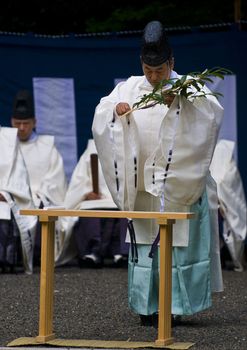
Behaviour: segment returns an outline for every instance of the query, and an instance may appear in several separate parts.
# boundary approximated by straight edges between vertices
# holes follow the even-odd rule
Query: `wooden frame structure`
[[[133,211],[83,210],[28,209],[19,211],[21,215],[27,215],[38,216],[41,223],[41,236],[42,234],[41,255],[40,287],[39,324],[39,335],[35,338],[38,343],[44,343],[55,338],[55,334],[53,330],[53,311],[54,289],[54,251],[55,221],[61,216],[91,217],[110,218],[127,218],[150,219],[156,219],[160,229],[160,264],[159,297],[158,337],[154,343],[159,347],[164,347],[169,344],[173,343],[171,331],[171,309],[172,287],[172,226],[177,220],[194,218],[195,214],[191,213],[177,212],[143,212]]]

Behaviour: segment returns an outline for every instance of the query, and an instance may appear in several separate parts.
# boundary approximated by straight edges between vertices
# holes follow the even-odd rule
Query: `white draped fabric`
[[[220,103],[224,109],[224,115],[219,132],[219,139],[225,139],[233,141],[237,144],[237,106],[236,99],[237,101],[236,80],[236,75],[226,75],[223,80],[219,78],[213,78],[213,83],[207,83],[207,85],[211,91],[220,92],[223,95],[218,98]],[[234,151],[235,155],[235,159],[237,159],[237,150],[235,147]]]
[[[67,182],[63,164],[63,160],[56,148],[54,142],[54,137],[49,135],[41,135],[35,137],[28,141],[20,142],[20,147],[28,170],[33,198],[36,206],[39,207],[41,200],[45,206],[53,205],[58,206],[63,204],[64,198],[67,188]]]
[[[19,209],[27,209],[34,208],[30,187],[29,179],[26,167],[22,155],[18,146],[17,135],[17,129],[13,128],[0,127],[0,147],[1,151],[0,166],[0,191],[7,201],[8,205],[14,216],[19,229],[22,247],[24,269],[26,273],[32,273],[33,269],[33,250],[36,224],[37,222],[37,218],[33,216],[23,216],[19,214]],[[6,219],[6,211],[3,218]],[[1,209],[0,212],[0,219],[1,215]]]
[[[247,211],[245,195],[241,178],[234,157],[234,151],[235,143],[232,141],[222,139],[217,143],[210,168],[211,173],[217,184],[217,187],[219,206],[224,219],[223,234],[224,240],[228,248],[236,269],[243,270],[242,262],[242,258],[244,247],[244,241],[246,237],[247,229]]]
[[[135,111],[127,118],[116,117],[115,107],[118,102],[127,102],[131,105],[139,100],[141,96],[152,92],[152,87],[142,75],[141,77],[130,77],[126,82],[119,83],[109,96],[102,98],[96,109],[92,129],[97,149],[106,181],[115,202],[121,210],[188,211],[188,206],[196,202],[205,190],[207,176],[224,110],[213,95],[206,98],[196,98],[190,101],[177,96],[169,109],[165,105],[160,105],[147,109]],[[135,225],[138,243],[151,244],[157,233],[157,225],[149,220],[149,224],[143,220],[135,220]],[[174,225],[174,240],[177,246],[187,246],[188,240],[188,224],[184,222]],[[187,234],[179,235],[180,229]],[[178,76],[173,71],[173,75]]]
[[[35,135],[37,136],[28,141],[20,142],[20,146],[27,168],[29,175],[32,194],[35,205],[38,208],[42,202],[44,206],[63,206],[63,203],[67,188],[67,183],[62,156],[59,153],[54,143],[54,137],[49,135]],[[61,219],[56,221],[55,250],[55,256],[60,251],[63,239],[63,235],[61,233]]]
[[[74,171],[65,197],[64,204],[67,209],[98,209],[107,208],[112,209],[117,208],[115,203],[113,201],[111,195],[107,186],[104,179],[101,167],[100,162],[98,162],[98,174],[99,188],[101,196],[101,199],[95,200],[85,200],[88,193],[92,192],[93,188],[92,181],[91,164],[90,158],[91,154],[98,154],[95,145],[94,140],[90,139],[92,140],[88,140],[87,148],[80,158],[76,167]]]

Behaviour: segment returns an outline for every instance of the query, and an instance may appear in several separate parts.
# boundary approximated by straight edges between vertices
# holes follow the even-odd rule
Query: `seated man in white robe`
[[[32,194],[36,208],[40,208],[50,206],[62,206],[67,187],[67,181],[64,168],[63,160],[55,145],[54,135],[38,135],[35,131],[35,127],[36,123],[34,106],[32,94],[26,90],[20,90],[16,95],[14,100],[13,111],[11,120],[12,126],[18,129],[18,137],[20,142],[20,146],[29,175]],[[40,224],[36,234],[35,251],[35,261],[39,265],[40,255]],[[57,228],[55,240],[55,253],[60,250],[61,236]],[[56,227],[59,226],[60,221],[56,221]]]
[[[223,290],[218,246],[216,242],[218,230],[217,226],[213,229],[211,218],[218,218],[214,214],[217,204],[213,182],[209,180],[209,168],[223,114],[223,109],[217,100],[203,84],[202,89],[207,95],[203,98],[196,88],[191,87],[188,97],[175,93],[169,94],[170,85],[168,80],[178,81],[181,77],[174,70],[174,60],[171,48],[162,25],[159,21],[151,21],[144,29],[141,53],[141,63],[144,76],[132,76],[124,82],[120,82],[109,95],[102,98],[96,108],[92,128],[94,138],[105,179],[113,198],[119,209],[123,210],[181,212],[197,212],[196,218],[189,221],[178,220],[173,226],[172,308],[172,315],[191,315],[206,309],[212,305],[212,292]],[[140,315],[141,325],[157,326],[159,274],[159,250],[157,246],[158,226],[155,220],[134,219],[132,227],[136,237],[134,256],[129,253],[129,270],[128,299],[131,310]],[[154,87],[163,82],[163,91],[160,95],[160,102],[143,109],[132,109],[133,105],[153,92]],[[209,210],[209,202],[213,198],[214,206],[210,205],[213,209]],[[184,82],[190,78],[184,75]],[[210,188],[206,189],[207,180]]]
[[[247,229],[247,211],[245,195],[241,177],[234,157],[234,151],[235,143],[230,140],[220,139],[216,146],[210,168],[211,174],[217,184],[217,190],[219,205],[219,214],[222,221],[221,230],[222,247],[221,250],[221,258],[223,267],[233,268],[236,272],[242,272],[244,269],[244,252]]]
[[[123,252],[127,252],[125,240],[127,225],[126,219],[106,218],[62,218],[63,227],[65,234],[64,246],[59,257],[56,261],[57,265],[64,264],[76,256],[78,257],[78,262],[80,267],[102,267],[107,260],[115,266],[122,266],[124,262]],[[80,158],[73,172],[65,198],[64,205],[67,209],[71,209],[80,210],[80,209],[113,210],[117,209],[105,182],[97,155],[94,141],[90,138],[86,149]],[[91,154],[95,157],[95,161],[92,161]],[[75,244],[73,250],[73,241]]]
[[[17,265],[22,264],[26,273],[30,274],[33,270],[33,252],[35,233],[37,218],[30,216],[23,216],[19,214],[19,209],[27,209],[34,208],[34,204],[32,198],[27,170],[21,153],[18,144],[17,133],[17,129],[4,127],[0,127],[0,147],[1,151],[0,164],[0,266],[3,272],[14,272]]]

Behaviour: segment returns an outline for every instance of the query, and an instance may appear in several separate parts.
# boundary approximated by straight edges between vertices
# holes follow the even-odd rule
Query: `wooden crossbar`
[[[152,219],[172,219],[176,220],[183,219],[189,219],[194,218],[195,214],[188,212],[152,212],[134,211],[102,210],[76,210],[56,209],[52,209],[46,208],[48,209],[24,209],[19,211],[21,215],[37,216],[58,217],[62,216],[79,217],[88,217],[121,218],[129,218]]]

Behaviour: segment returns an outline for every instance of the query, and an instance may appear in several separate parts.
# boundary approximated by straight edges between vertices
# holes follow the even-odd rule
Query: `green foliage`
[[[96,0],[92,1],[88,0],[60,0],[46,1],[42,0],[28,1],[17,1],[11,0],[1,2],[0,21],[0,27],[1,31],[20,32],[31,32],[43,34],[54,34],[58,35],[72,33],[90,33],[124,31],[137,31],[142,30],[147,23],[152,20],[160,20],[166,28],[177,27],[187,27],[191,29],[195,26],[211,24],[221,24],[234,22],[234,0],[209,0],[205,1],[191,0],[182,1],[180,0],[156,0],[152,1],[148,0],[137,1],[119,0],[114,2],[103,0]],[[241,20],[247,20],[247,1],[241,1]],[[223,30],[216,26],[213,30]]]
[[[155,19],[161,21],[166,28],[173,27],[181,27],[186,26],[191,27],[206,24],[222,23],[233,22],[234,18],[234,8],[232,0],[207,0],[206,2],[195,0],[189,0],[185,1],[177,0],[170,1],[158,0],[153,1],[147,0],[142,0],[141,2],[133,1],[119,1],[112,4],[108,1],[103,3],[108,12],[104,13],[104,9],[97,7],[98,11],[86,16],[85,28],[87,32],[104,32],[138,30],[142,30],[148,22]]]
[[[208,95],[212,95],[216,97],[220,96],[221,94],[217,92],[213,92],[207,93],[203,88],[207,82],[213,82],[212,77],[217,77],[224,80],[224,75],[233,73],[229,70],[224,68],[213,68],[211,69],[206,69],[202,72],[192,72],[179,78],[175,78],[171,79],[163,80],[158,84],[154,87],[153,91],[149,94],[145,94],[141,97],[139,101],[133,104],[133,109],[143,109],[152,107],[157,104],[165,104],[165,96],[171,95],[173,96],[180,95],[188,99],[196,98],[201,97],[205,97]]]

